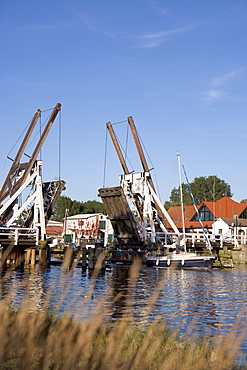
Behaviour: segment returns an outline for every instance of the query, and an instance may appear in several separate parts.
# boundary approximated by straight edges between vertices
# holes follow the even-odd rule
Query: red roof
[[[203,207],[207,207],[209,211],[213,214],[214,218],[229,218],[240,217],[247,208],[247,202],[243,203],[238,203],[231,199],[226,196],[215,202],[210,202],[204,201],[201,205],[197,206],[199,212]],[[196,216],[196,211],[194,206],[184,206],[184,210],[185,228],[197,228],[201,227],[200,222],[192,221]],[[177,227],[180,228],[182,227],[182,223],[181,206],[176,206],[170,208],[168,212]],[[206,227],[210,227],[214,221],[203,221],[203,225]],[[172,227],[166,222],[165,225],[168,229]]]
[[[59,226],[51,225],[53,226],[48,225],[47,227],[46,225],[46,234],[49,235],[56,235],[60,236],[63,232],[63,226]]]
[[[209,202],[205,201],[199,206],[199,210],[204,206],[206,206],[216,218],[231,218],[237,215],[237,217],[241,216],[241,215],[245,210],[247,207],[247,203],[238,203],[231,199],[226,196],[222,198],[215,202]]]

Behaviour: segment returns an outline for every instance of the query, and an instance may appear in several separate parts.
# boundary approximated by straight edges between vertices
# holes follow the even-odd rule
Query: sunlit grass
[[[240,336],[234,328],[227,337],[221,339],[209,338],[204,338],[199,341],[194,338],[188,333],[187,338],[180,339],[178,333],[169,331],[167,325],[161,320],[157,319],[145,326],[138,326],[132,315],[133,310],[131,297],[127,299],[125,316],[120,320],[109,322],[110,305],[105,305],[105,301],[109,299],[109,294],[103,297],[92,312],[82,321],[79,314],[71,318],[68,312],[60,315],[58,307],[53,307],[51,312],[48,295],[43,305],[42,310],[30,312],[28,293],[26,298],[17,310],[11,308],[8,297],[0,302],[0,369],[119,369],[194,369],[247,369],[246,364],[240,364],[241,355],[239,350],[246,334],[244,331]],[[90,302],[100,265],[100,260],[92,278],[92,282],[87,295],[88,299],[81,301],[81,311],[85,312],[86,307]],[[139,277],[139,266],[136,262],[129,271],[129,284],[133,287]],[[147,310],[151,310],[156,301],[163,283],[160,282],[148,304]],[[116,301],[119,297],[114,297],[112,304]]]

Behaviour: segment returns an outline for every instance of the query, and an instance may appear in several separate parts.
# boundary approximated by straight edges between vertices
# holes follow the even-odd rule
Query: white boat
[[[215,257],[211,255],[209,256],[201,256],[195,253],[191,252],[182,252],[182,251],[178,253],[175,251],[165,255],[151,255],[147,256],[146,263],[147,267],[166,268],[182,269],[205,268],[209,268],[215,260]]]
[[[185,227],[184,221],[183,202],[182,190],[181,169],[180,155],[178,153],[178,165],[179,173],[180,193],[181,207],[182,217],[182,223],[183,233],[179,236],[180,246],[183,246],[184,251],[180,251],[179,245],[176,246],[176,250],[168,254],[164,253],[163,255],[148,255],[146,259],[146,265],[150,267],[158,267],[180,269],[205,268],[209,268],[212,264],[216,258],[212,254],[210,243],[205,234],[207,245],[209,242],[208,249],[210,254],[209,256],[199,255],[194,252],[187,252],[186,246]]]

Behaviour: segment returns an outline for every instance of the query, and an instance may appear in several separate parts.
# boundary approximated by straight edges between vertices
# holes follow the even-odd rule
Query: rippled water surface
[[[185,334],[189,330],[198,335],[213,335],[225,336],[232,330],[242,331],[247,329],[247,266],[236,266],[232,269],[218,270],[172,270],[149,268],[142,266],[136,283],[129,279],[129,267],[121,265],[115,265],[99,275],[97,279],[92,278],[88,271],[84,272],[78,267],[71,272],[63,272],[60,266],[52,266],[48,269],[42,270],[37,266],[33,269],[16,270],[7,277],[2,277],[0,283],[2,299],[8,295],[13,306],[18,306],[26,293],[29,304],[28,310],[41,309],[47,297],[52,309],[71,314],[76,314],[83,319],[91,312],[102,299],[102,308],[108,308],[106,315],[110,320],[120,319],[131,303],[134,317],[136,321],[145,324],[156,317],[160,317],[167,322],[169,327],[173,329],[178,329],[181,334]],[[159,286],[160,289],[154,305],[150,306],[150,299]],[[243,350],[247,353],[247,335],[243,345]],[[112,298],[120,293],[120,298],[111,304]],[[94,282],[93,291],[89,292],[89,286]],[[29,289],[25,288],[27,280]]]

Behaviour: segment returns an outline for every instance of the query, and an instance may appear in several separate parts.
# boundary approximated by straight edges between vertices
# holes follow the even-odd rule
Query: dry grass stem
[[[109,291],[92,306],[92,297],[104,255],[96,266],[87,295],[80,302],[78,294],[73,300],[73,304],[76,304],[76,315],[72,318],[68,310],[61,315],[59,310],[70,289],[70,284],[66,285],[65,291],[57,305],[50,310],[49,300],[52,296],[52,289],[45,299],[41,311],[30,312],[29,285],[26,286],[27,292],[23,302],[17,310],[11,309],[9,296],[0,301],[0,369],[26,369],[55,369],[82,369],[99,370],[112,369],[155,370],[159,369],[166,370],[206,370],[247,369],[246,363],[238,367],[237,359],[240,358],[239,350],[246,337],[246,332],[242,331],[239,335],[236,327],[224,340],[213,338],[209,341],[206,337],[199,342],[189,331],[184,339],[180,339],[177,331],[169,331],[167,325],[161,319],[157,318],[144,327],[137,324],[137,320],[133,316],[133,296],[128,298],[124,315],[120,320],[109,321],[111,306],[121,297],[122,293],[112,298]],[[136,260],[129,272],[129,285],[131,292],[137,282],[140,270],[140,263]],[[148,304],[147,311],[149,316],[156,302],[165,281],[161,281],[152,295]],[[73,270],[61,273],[62,283],[73,278]],[[83,314],[87,311],[87,315]]]

